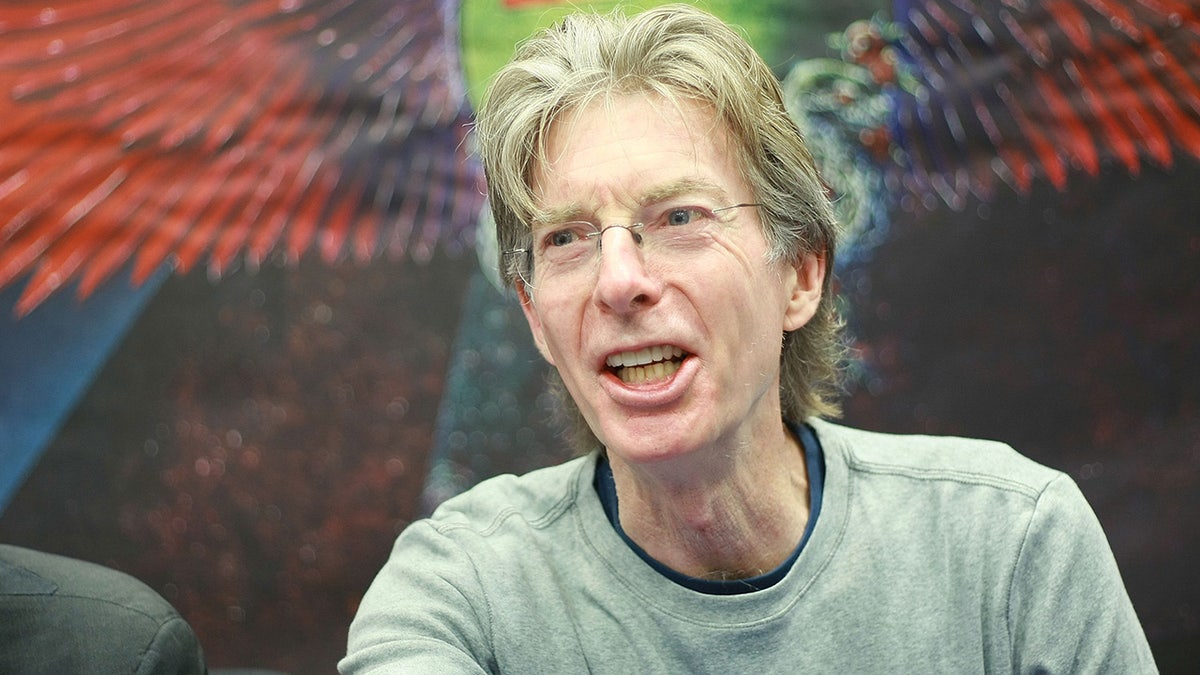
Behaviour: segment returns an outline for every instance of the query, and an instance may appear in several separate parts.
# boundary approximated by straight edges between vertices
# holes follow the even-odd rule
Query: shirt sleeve
[[[1075,483],[1064,474],[1049,483],[1038,499],[1013,572],[1008,613],[1015,673],[1158,673],[1145,636],[1123,583],[1109,544],[1098,520]]]
[[[345,675],[410,672],[460,674],[476,674],[496,671],[492,655],[488,605],[470,556],[455,542],[426,521],[420,521],[409,526],[398,538],[389,558],[366,593],[349,630],[347,655],[339,664],[339,671]]]

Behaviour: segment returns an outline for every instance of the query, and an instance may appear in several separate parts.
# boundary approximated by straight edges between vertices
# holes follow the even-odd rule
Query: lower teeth
[[[639,384],[668,378],[680,368],[680,362],[672,360],[658,362],[642,366],[631,366],[622,368],[617,371],[619,377],[624,384]]]

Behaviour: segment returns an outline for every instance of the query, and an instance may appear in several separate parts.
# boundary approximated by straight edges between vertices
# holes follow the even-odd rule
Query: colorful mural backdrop
[[[523,37],[568,9],[539,0],[188,0],[64,0],[0,5],[0,541],[100,562],[140,577],[170,600],[195,627],[215,669],[264,668],[293,673],[332,673],[357,603],[401,528],[446,498],[495,473],[533,469],[566,458],[539,361],[513,298],[497,288],[479,165],[471,153],[470,116],[488,76]],[[1200,6],[1192,0],[861,1],[842,3],[713,0],[701,4],[740,26],[780,76],[792,111],[813,145],[848,231],[835,272],[853,353],[844,401],[846,422],[878,430],[962,434],[1001,439],[1078,480],[1104,525],[1163,672],[1188,672],[1200,665],[1200,534],[1200,249]]]

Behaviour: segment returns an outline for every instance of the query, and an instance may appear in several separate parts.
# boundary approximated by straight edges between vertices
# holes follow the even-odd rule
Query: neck
[[[809,516],[809,494],[804,449],[781,423],[778,435],[751,446],[703,454],[685,471],[678,467],[632,466],[610,457],[617,489],[620,521],[626,534],[652,557],[680,573],[701,578],[724,579],[753,577],[774,569],[790,556],[801,539]]]

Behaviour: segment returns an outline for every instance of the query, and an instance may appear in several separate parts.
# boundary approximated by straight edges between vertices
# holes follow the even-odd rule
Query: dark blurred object
[[[207,672],[203,652],[192,630],[169,603],[143,583],[123,573],[92,563],[7,545],[0,545],[0,672],[35,675],[134,673],[143,674],[190,674]]]
[[[346,630],[360,597],[385,559],[396,534],[416,516],[459,313],[472,258],[437,256],[427,264],[376,259],[364,266],[304,261],[297,265],[270,265],[253,274],[238,270],[214,284],[200,270],[167,278],[0,517],[0,541],[92,559],[138,576],[175,605],[200,636],[211,668],[267,668],[290,673],[330,674],[345,649]]]

